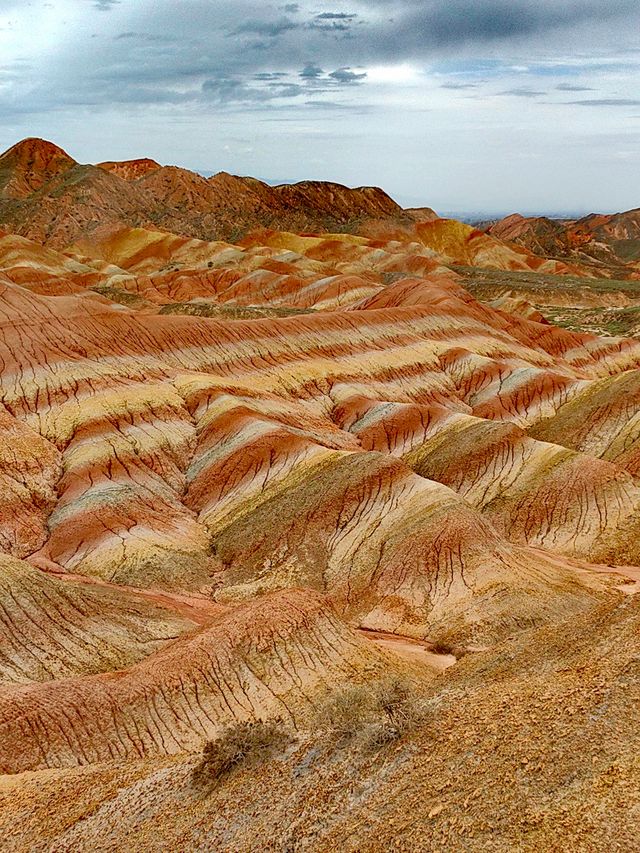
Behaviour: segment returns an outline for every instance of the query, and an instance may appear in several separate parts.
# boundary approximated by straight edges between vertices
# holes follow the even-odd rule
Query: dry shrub
[[[193,770],[193,781],[199,787],[212,788],[240,765],[256,766],[282,753],[295,739],[288,729],[281,717],[265,721],[261,720],[236,723],[225,728],[219,737],[205,744],[200,762]]]
[[[321,728],[339,748],[354,744],[366,750],[378,749],[397,740],[425,719],[425,715],[420,699],[411,683],[401,678],[391,677],[364,685],[350,685],[331,694],[319,710],[318,719]]]
[[[448,641],[443,639],[439,639],[432,643],[430,648],[431,652],[435,654],[448,655],[455,654],[455,646]]]
[[[372,692],[364,686],[350,685],[335,691],[329,695],[318,711],[318,721],[322,730],[330,734],[339,746],[345,745],[352,741],[362,730],[367,724],[376,718],[376,708]]]
[[[374,751],[396,741],[426,719],[423,705],[412,683],[397,677],[389,677],[363,685],[351,685],[337,690],[330,694],[317,712],[318,735],[333,747],[341,748],[354,746],[364,751]],[[219,737],[205,744],[201,759],[193,771],[192,780],[197,787],[210,791],[239,766],[257,766],[280,755],[296,740],[281,717],[266,721],[261,720],[237,723],[225,728]]]
[[[458,660],[465,656],[467,650],[464,645],[457,644],[445,639],[439,639],[430,644],[430,651],[436,654],[447,655],[453,655]]]

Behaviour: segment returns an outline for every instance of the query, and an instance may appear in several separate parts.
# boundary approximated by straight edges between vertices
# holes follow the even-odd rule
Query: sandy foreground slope
[[[52,770],[1,777],[0,822],[7,850],[102,850],[305,851],[467,850],[482,851],[636,850],[640,817],[639,774],[639,597],[626,596],[567,623],[526,631],[488,652],[467,656],[424,690],[431,711],[424,726],[389,749],[364,755],[356,750],[327,751],[305,732],[286,756],[253,770],[239,770],[214,792],[204,794],[192,781],[194,756],[125,764],[115,761],[67,771]]]

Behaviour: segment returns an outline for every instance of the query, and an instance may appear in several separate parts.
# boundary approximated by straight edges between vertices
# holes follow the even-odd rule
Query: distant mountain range
[[[567,259],[579,263],[584,263],[612,271],[618,270],[623,273],[629,264],[640,260],[640,208],[626,212],[613,214],[590,214],[578,219],[554,219],[546,217],[525,217],[518,214],[511,215],[489,225],[486,229],[488,233],[499,239],[518,244],[541,256]]]
[[[350,188],[333,182],[311,181],[273,185],[257,179],[219,172],[208,177],[176,166],[163,166],[149,158],[82,165],[53,143],[29,137],[0,155],[0,228],[59,250],[71,245],[78,239],[123,228],[141,227],[208,241],[236,240],[259,228],[300,232],[345,232],[387,236],[394,227],[410,233],[417,222],[431,222],[439,217],[430,207],[403,208],[379,187]],[[539,259],[564,262],[568,267],[559,272],[621,278],[637,277],[640,269],[640,210],[614,214],[593,214],[577,219],[512,216],[464,226],[468,231],[455,230],[456,241],[466,241],[464,250],[459,246],[451,255],[439,244],[433,248],[457,263],[472,262],[481,247],[499,268],[532,268],[539,263],[523,259],[522,249]],[[497,252],[496,245],[477,240],[480,233],[492,238],[504,248]]]
[[[209,178],[183,168],[161,165],[150,159],[82,165],[53,143],[32,138],[21,141],[0,156],[0,225],[6,229],[54,247],[68,245],[80,235],[99,227],[109,226],[152,227],[206,240],[235,238],[251,228],[268,227],[292,230],[345,230],[365,221],[378,219],[408,221],[411,217],[381,189],[373,187],[348,188],[336,183],[307,181],[273,187],[255,178],[237,177],[221,171]]]

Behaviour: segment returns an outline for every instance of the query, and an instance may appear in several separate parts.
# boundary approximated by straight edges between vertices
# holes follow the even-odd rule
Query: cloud
[[[168,0],[84,0],[89,19],[93,8],[114,12],[102,18],[100,28],[91,44],[91,62],[86,55],[88,21],[70,21],[61,37],[43,44],[39,59],[37,42],[30,38],[29,14],[24,12],[23,23],[32,69],[17,70],[0,93],[0,110],[58,111],[81,104],[107,109],[117,103],[149,105],[181,102],[191,107],[217,100],[221,105],[244,103],[271,109],[275,100],[302,103],[300,87],[312,101],[322,92],[331,92],[332,100],[366,97],[357,93],[378,87],[380,79],[366,69],[407,64],[421,72],[449,62],[451,79],[436,80],[443,89],[471,92],[489,80],[499,80],[503,95],[534,100],[548,88],[577,93],[590,91],[589,79],[604,44],[603,34],[616,45],[640,18],[638,0],[568,0],[561,4],[554,0],[430,0],[350,0],[349,5],[335,8],[309,0],[273,5],[255,0]],[[569,45],[580,27],[580,85],[562,82],[561,74],[571,74],[577,50]],[[385,85],[401,97],[405,87],[429,78],[416,76],[411,84],[402,75]],[[15,0],[0,0],[0,8],[22,8]],[[541,54],[548,58],[543,86],[540,60]],[[627,57],[628,67],[617,67],[622,75],[635,66]],[[516,81],[512,69],[527,68]],[[76,9],[76,0],[65,0],[69,10]],[[557,72],[553,63],[566,63]]]
[[[331,79],[341,83],[351,84],[359,82],[365,79],[367,76],[367,72],[357,73],[347,67],[343,67],[335,70],[328,75]]]
[[[555,87],[557,91],[570,92],[583,92],[594,91],[594,89],[590,87],[575,84],[565,83],[561,83]]]
[[[478,83],[462,82],[449,82],[442,84],[440,88],[451,90],[469,90],[478,88]]]
[[[373,0],[372,4],[393,13],[393,20],[378,23],[370,32],[371,43],[380,51],[392,56],[421,53],[434,49],[458,45],[509,42],[527,37],[549,34],[558,29],[575,27],[587,23],[600,23],[638,12],[636,0],[615,0],[604,5],[600,0],[560,3],[555,0],[476,0],[472,3],[467,0],[409,0],[403,3],[392,0]]]
[[[299,74],[300,77],[310,80],[320,78],[325,72],[321,68],[317,66],[312,64],[307,64],[302,70]]]
[[[305,27],[310,30],[316,30],[326,34],[328,33],[339,34],[339,33],[346,34],[350,33],[353,24],[357,16],[344,14],[332,13],[322,13],[314,16],[312,20],[306,22]]]
[[[269,81],[280,80],[287,77],[287,74],[284,72],[261,72],[253,75],[253,80],[265,81]]]
[[[548,94],[545,91],[533,90],[525,88],[515,88],[499,92],[498,94],[502,96],[508,96],[524,98],[533,98]]]
[[[242,79],[224,78],[212,78],[205,81],[202,86],[202,96],[209,101],[215,101],[221,104],[262,103],[269,102],[280,99],[294,98],[305,92],[304,87],[298,84],[272,81],[265,87],[247,84]]]
[[[286,18],[275,21],[259,20],[247,21],[236,28],[230,35],[254,34],[274,38],[283,34],[289,31],[298,29],[300,25]]]
[[[353,24],[358,16],[353,13],[324,12],[316,15],[307,25],[310,29],[318,29],[322,31],[335,33],[340,32],[345,33],[350,32]]]
[[[356,19],[357,15],[353,13],[346,13],[327,12],[315,15],[315,20],[351,20]]]
[[[586,99],[567,102],[572,105],[599,107],[606,107],[610,106],[617,107],[635,107],[640,106],[640,99],[615,98]]]
[[[121,32],[113,38],[116,40],[135,40],[141,42],[175,42],[175,40],[168,36],[139,32]]]
[[[241,80],[230,78],[206,79],[202,86],[202,93],[208,99],[223,103],[262,100],[263,96],[261,90],[249,86]]]

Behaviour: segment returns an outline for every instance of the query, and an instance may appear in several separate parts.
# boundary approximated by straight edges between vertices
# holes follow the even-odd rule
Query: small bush
[[[374,697],[377,705],[385,715],[389,723],[398,729],[401,734],[420,722],[425,717],[420,701],[412,684],[405,680],[397,678],[390,678],[378,682],[374,688]]]
[[[371,723],[363,728],[358,737],[358,746],[365,752],[375,752],[396,741],[402,736],[403,732],[394,725],[387,721],[376,723]]]
[[[367,723],[375,719],[376,715],[376,708],[372,692],[363,686],[351,685],[335,691],[328,697],[320,708],[318,714],[318,719],[321,729],[332,734],[339,745],[346,745],[358,735]]]
[[[193,771],[193,781],[199,787],[213,787],[240,765],[258,765],[284,751],[294,740],[293,735],[287,729],[281,717],[266,721],[259,720],[237,723],[226,728],[217,739],[208,742],[204,747],[201,760]]]
[[[454,646],[450,643],[445,640],[440,639],[431,644],[431,650],[434,654],[447,655],[454,654]]]
[[[464,645],[454,644],[444,640],[438,640],[430,645],[430,651],[436,654],[445,655],[453,655],[458,661],[467,654],[467,650]]]
[[[353,743],[365,749],[378,749],[401,738],[406,732],[424,720],[424,714],[419,698],[410,682],[392,677],[365,685],[342,688],[330,695],[318,712],[318,721],[321,728],[341,748]]]

